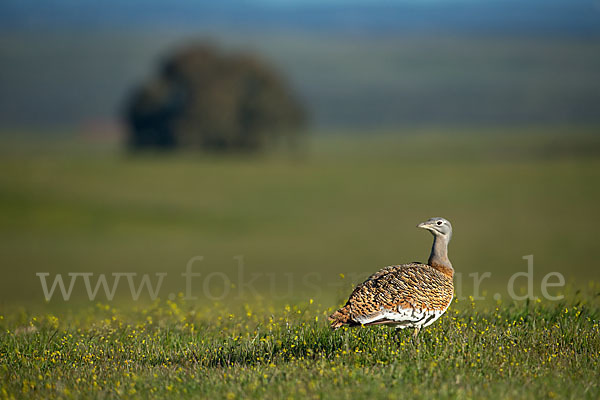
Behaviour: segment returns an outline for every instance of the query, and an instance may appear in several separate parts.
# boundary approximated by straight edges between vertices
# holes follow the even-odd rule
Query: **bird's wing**
[[[389,322],[402,323],[414,323],[422,320],[432,312],[438,312],[447,308],[453,296],[453,288],[452,279],[428,265],[416,263],[386,267],[372,275],[364,282],[356,287],[352,293],[347,303],[350,309],[350,318],[359,323],[364,324],[385,323]]]

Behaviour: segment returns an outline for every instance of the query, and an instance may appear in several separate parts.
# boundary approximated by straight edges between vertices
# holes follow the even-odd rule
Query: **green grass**
[[[129,156],[110,143],[64,135],[52,140],[44,136],[6,135],[0,145],[0,261],[4,269],[0,285],[0,398],[96,397],[231,397],[277,398],[296,397],[538,398],[542,397],[597,398],[600,349],[597,256],[597,206],[600,200],[600,140],[592,128],[529,129],[461,132],[426,131],[360,136],[333,135],[314,138],[304,154],[217,157],[205,154],[189,154]],[[455,283],[461,299],[414,344],[408,332],[379,328],[329,331],[325,317],[347,297],[353,285],[381,266],[427,258],[431,237],[414,226],[433,215],[450,218],[455,229],[449,255],[457,272]],[[37,273],[94,272],[168,273],[156,303],[144,295],[134,303],[124,283],[110,302],[101,294],[93,301],[87,300],[82,283],[78,284],[70,301],[44,299]],[[527,271],[527,254],[534,254],[534,295],[541,296],[540,284],[545,274],[559,271],[568,281],[566,288],[549,288],[551,295],[566,294],[565,300],[515,303],[507,299],[507,281],[513,273]],[[205,256],[194,268],[203,275],[194,282],[193,293],[199,300],[168,302],[169,294],[186,290],[181,275],[190,257]],[[470,273],[491,272],[479,290],[485,301],[462,300],[472,294]],[[226,296],[218,302],[206,294],[226,290],[218,279],[204,287],[208,274],[221,272],[231,280]],[[258,273],[251,289],[241,295],[235,256],[243,254],[245,281]],[[496,293],[503,297],[497,304],[490,298]]]
[[[411,340],[411,332],[384,327],[329,330],[325,322],[327,311],[319,303],[303,302],[278,308],[268,305],[250,304],[238,309],[216,305],[200,307],[179,301],[154,304],[146,308],[123,311],[101,303],[79,313],[61,317],[15,313],[0,319],[1,396],[20,398],[82,397],[181,398],[391,398],[407,397],[426,398],[597,398],[600,393],[598,378],[600,371],[600,334],[597,295],[579,295],[567,302],[553,303],[477,305],[473,303],[456,302],[439,322],[421,332],[418,342]]]

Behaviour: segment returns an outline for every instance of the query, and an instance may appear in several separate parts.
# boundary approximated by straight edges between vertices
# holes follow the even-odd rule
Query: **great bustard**
[[[377,272],[355,288],[345,305],[330,316],[331,326],[334,330],[344,325],[374,325],[383,324],[394,325],[398,328],[415,327],[414,335],[416,338],[421,328],[433,323],[446,311],[453,298],[453,277],[454,271],[447,254],[447,247],[452,235],[452,226],[448,220],[438,217],[419,224],[417,227],[429,230],[435,236],[428,264],[414,263],[389,266]]]

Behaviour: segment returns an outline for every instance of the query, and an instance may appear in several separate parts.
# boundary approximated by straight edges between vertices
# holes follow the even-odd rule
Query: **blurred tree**
[[[126,118],[129,128],[129,144],[132,149],[151,148],[202,148],[212,150],[257,150],[285,135],[293,142],[293,135],[297,135],[305,125],[305,112],[280,76],[255,56],[247,54],[224,54],[209,44],[196,44],[176,51],[163,62],[157,77],[147,82],[133,92],[126,106]]]

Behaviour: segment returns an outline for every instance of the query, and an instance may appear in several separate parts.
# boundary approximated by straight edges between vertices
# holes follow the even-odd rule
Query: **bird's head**
[[[428,230],[435,236],[444,238],[449,241],[452,235],[452,228],[451,223],[447,220],[443,218],[439,217],[435,217],[428,220],[417,225],[418,228],[422,228]]]

